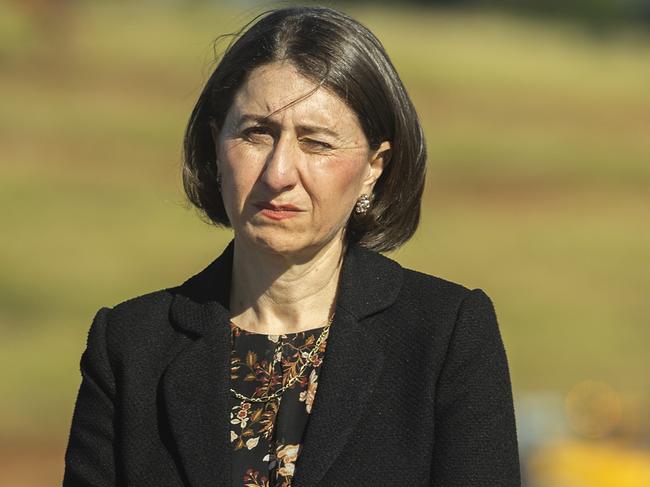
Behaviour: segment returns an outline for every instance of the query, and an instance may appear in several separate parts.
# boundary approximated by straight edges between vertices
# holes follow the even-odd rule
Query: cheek
[[[221,155],[222,170],[228,177],[230,187],[236,200],[243,200],[246,196],[257,179],[259,174],[258,160],[264,161],[259,155],[245,147],[244,144],[232,143],[230,144],[225,144],[224,151]]]
[[[350,158],[340,157],[329,161],[326,165],[319,166],[314,182],[317,186],[317,191],[319,203],[325,204],[329,209],[338,211],[347,211],[348,207],[352,207],[359,191],[363,175],[363,167],[364,161],[357,158]]]

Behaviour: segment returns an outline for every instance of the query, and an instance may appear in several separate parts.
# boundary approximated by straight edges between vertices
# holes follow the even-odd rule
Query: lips
[[[253,205],[260,209],[259,214],[266,218],[277,221],[289,219],[295,217],[304,211],[292,204],[275,204],[268,202],[261,202]]]
[[[261,209],[267,209],[275,211],[303,211],[294,205],[290,204],[282,204],[278,205],[267,202],[261,202],[254,205]]]

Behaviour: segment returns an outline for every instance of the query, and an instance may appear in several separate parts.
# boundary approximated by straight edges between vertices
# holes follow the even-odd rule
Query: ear
[[[378,149],[373,152],[369,161],[369,169],[366,177],[363,182],[363,187],[362,194],[371,194],[375,184],[381,175],[384,169],[389,164],[391,145],[389,141],[383,141],[380,145]]]

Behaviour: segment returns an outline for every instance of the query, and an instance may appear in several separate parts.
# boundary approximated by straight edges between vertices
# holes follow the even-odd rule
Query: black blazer
[[[387,257],[353,244],[344,257],[335,312],[316,396],[296,466],[292,487],[427,486],[454,487],[520,487],[520,471],[514,410],[507,360],[491,299],[480,289],[472,289],[406,268]],[[230,362],[229,292],[233,252],[233,240],[216,260],[181,285],[153,292],[98,311],[89,330],[87,345],[80,362],[82,379],[76,403],[65,460],[64,486],[231,487],[229,398]]]

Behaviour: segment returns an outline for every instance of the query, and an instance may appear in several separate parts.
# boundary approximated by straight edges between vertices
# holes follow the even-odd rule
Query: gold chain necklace
[[[292,386],[303,374],[307,366],[311,363],[323,340],[327,338],[331,324],[333,320],[333,316],[332,316],[322,331],[314,346],[307,356],[305,361],[296,375],[290,378],[284,386],[274,393],[269,395],[265,395],[258,397],[249,397],[235,391],[234,389],[230,388],[232,394],[239,399],[251,402],[265,402],[280,397],[284,391]],[[280,337],[274,353],[274,359],[271,370],[273,371],[275,366],[278,350],[282,345]]]

